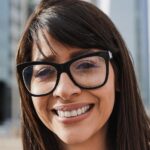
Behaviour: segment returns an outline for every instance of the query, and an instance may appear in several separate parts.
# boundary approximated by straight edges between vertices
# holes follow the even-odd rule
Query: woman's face
[[[107,123],[113,109],[115,100],[115,81],[114,72],[111,64],[109,62],[109,74],[108,79],[105,85],[99,88],[92,90],[86,90],[80,88],[74,84],[66,73],[62,73],[60,77],[59,82],[55,90],[50,94],[46,96],[36,97],[31,97],[36,111],[39,117],[45,126],[54,133],[66,144],[74,144],[83,143],[91,141],[95,139],[104,139],[107,131]],[[41,43],[41,48],[45,56],[50,57],[50,61],[51,60],[56,63],[63,63],[70,60],[73,55],[77,55],[82,51],[86,50],[79,48],[74,48],[62,45],[62,44],[54,40],[53,38],[49,37],[48,38],[50,44],[53,49],[57,54],[52,53],[49,46],[46,44],[41,35],[40,39]],[[32,57],[32,61],[36,61],[40,59],[44,59],[42,54],[40,53],[35,44],[34,44],[33,48]],[[63,117],[56,114],[55,111],[57,111],[60,110],[60,113],[67,113],[67,111],[76,113],[78,110],[83,113],[79,115],[74,117]],[[92,104],[94,106],[86,112],[83,112]],[[96,49],[91,49],[91,51],[99,51]]]

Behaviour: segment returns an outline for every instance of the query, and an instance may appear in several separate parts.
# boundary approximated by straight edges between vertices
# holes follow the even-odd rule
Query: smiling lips
[[[59,116],[61,118],[67,118],[76,117],[84,114],[90,110],[93,106],[93,104],[86,104],[88,105],[81,106],[77,108],[71,108],[73,109],[69,108],[67,111],[67,108],[63,109],[65,108],[60,109],[60,108],[54,110],[57,116]]]

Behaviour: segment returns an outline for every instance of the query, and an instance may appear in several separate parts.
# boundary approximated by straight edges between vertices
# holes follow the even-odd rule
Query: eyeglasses
[[[107,82],[109,71],[109,60],[112,59],[112,53],[109,51],[97,51],[99,52],[95,52],[77,57],[76,57],[69,61],[62,64],[59,64],[47,62],[29,62],[17,65],[17,69],[23,80],[25,86],[27,90],[31,96],[44,96],[49,94],[53,92],[57,86],[58,85],[61,74],[62,73],[67,73],[67,74],[75,85],[83,89],[94,89],[98,88],[102,86]]]

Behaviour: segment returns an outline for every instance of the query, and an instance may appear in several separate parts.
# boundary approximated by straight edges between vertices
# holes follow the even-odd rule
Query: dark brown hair
[[[116,101],[114,108],[109,121],[108,138],[111,149],[118,150],[149,150],[150,148],[149,141],[150,143],[150,123],[143,106],[132,63],[128,51],[122,38],[112,22],[102,11],[90,3],[78,0],[43,0],[37,7],[32,14],[29,19],[19,44],[17,58],[17,64],[23,63],[31,60],[31,57],[33,42],[39,43],[37,31],[45,29],[53,38],[61,43],[72,47],[89,48],[98,48],[111,51],[113,54],[113,58],[112,62],[117,79]],[[45,127],[38,117],[32,103],[31,96],[26,91],[20,74],[17,72],[18,81],[21,98],[22,122],[22,137],[24,150],[60,150],[59,141],[55,134]]]

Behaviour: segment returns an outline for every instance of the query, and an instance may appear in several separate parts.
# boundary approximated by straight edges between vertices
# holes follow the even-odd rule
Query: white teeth
[[[82,114],[82,110],[80,109],[78,109],[77,112],[78,115]]]
[[[71,111],[70,110],[70,115],[73,116],[77,116],[77,111],[75,110]],[[64,117],[65,117],[65,116],[64,115]]]
[[[88,105],[85,106],[81,108],[79,108],[76,110],[67,111],[57,110],[57,112],[58,116],[64,118],[62,117],[70,118],[68,117],[73,117],[86,113],[84,112],[88,112],[86,111],[91,107]]]

